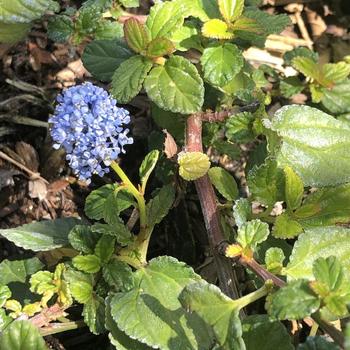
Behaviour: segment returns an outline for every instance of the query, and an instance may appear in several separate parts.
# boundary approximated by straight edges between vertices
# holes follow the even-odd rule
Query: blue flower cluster
[[[65,150],[67,154],[66,158],[74,172],[80,179],[90,181],[92,174],[98,174],[100,177],[109,172],[109,166],[113,160],[115,160],[121,152],[125,152],[123,147],[128,144],[133,144],[133,139],[127,136],[129,130],[124,128],[130,121],[129,111],[116,106],[117,101],[110,96],[105,90],[90,83],[85,83],[70,88],[57,98],[58,103],[53,116],[48,120],[51,124],[51,135],[55,143],[54,146],[57,149],[62,146]]]

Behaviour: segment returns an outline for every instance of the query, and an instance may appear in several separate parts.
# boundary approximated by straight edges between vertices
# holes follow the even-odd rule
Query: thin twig
[[[40,176],[40,174],[32,171],[29,169],[24,165],[16,161],[3,152],[1,150],[0,152],[0,158],[1,158],[16,166],[20,169],[25,172],[29,175],[30,179],[34,180],[36,179],[40,179],[46,183],[46,184],[50,184],[49,183],[47,180]]]

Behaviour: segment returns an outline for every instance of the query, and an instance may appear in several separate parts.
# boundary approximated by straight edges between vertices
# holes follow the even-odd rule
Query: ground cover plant
[[[286,14],[269,14],[259,9],[259,1],[227,0],[183,0],[157,1],[142,15],[133,10],[141,4],[136,0],[87,0],[79,8],[65,7],[54,1],[5,0],[0,6],[0,42],[15,42],[23,39],[35,21],[45,15],[48,19],[48,35],[51,40],[74,47],[88,41],[81,58],[84,65],[94,79],[65,89],[58,96],[49,120],[53,147],[65,151],[67,163],[78,179],[92,185],[102,177],[115,179],[91,191],[86,198],[83,215],[35,222],[0,230],[1,236],[30,254],[25,258],[0,262],[0,350],[36,350],[49,348],[43,337],[80,330],[94,334],[94,349],[226,349],[233,350],[350,349],[350,330],[347,326],[350,300],[350,230],[348,226],[350,209],[350,94],[350,59],[346,56],[336,63],[321,63],[317,53],[302,46],[284,54],[284,66],[294,70],[294,76],[286,76],[266,65],[254,67],[242,53],[250,47],[263,47],[268,35],[280,33],[291,22]],[[215,278],[206,278],[180,259],[150,251],[151,240],[167,218],[173,226],[171,212],[182,202],[192,205],[193,195],[200,206],[210,252],[215,264]],[[129,175],[123,167],[135,142],[131,123],[133,98],[140,95],[151,107],[151,115],[159,131],[148,136],[148,151],[140,163],[130,160],[139,176]],[[239,157],[243,146],[250,150],[243,177],[248,191],[243,190],[242,182],[214,160],[209,150],[232,158]],[[272,114],[266,111],[275,95],[283,97],[285,101],[302,91],[310,97],[309,103],[301,105],[287,103]],[[186,236],[191,251],[197,249],[190,236]]]

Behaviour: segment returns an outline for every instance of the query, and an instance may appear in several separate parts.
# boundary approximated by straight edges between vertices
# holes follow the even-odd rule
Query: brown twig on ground
[[[58,304],[54,304],[48,308],[44,309],[38,314],[30,318],[29,321],[34,325],[39,328],[46,326],[48,326],[50,322],[56,320],[61,317],[65,316],[65,310],[66,308],[61,306]]]
[[[217,208],[217,201],[216,196],[208,175],[206,175],[195,181],[195,185],[199,198],[205,223],[209,238],[209,242],[216,266],[221,290],[227,295],[235,299],[239,298],[238,282],[235,272],[229,259],[220,255],[217,248],[224,239],[220,223],[219,214]],[[186,150],[190,152],[202,152],[202,114],[198,113],[188,117],[187,121],[186,136]]]

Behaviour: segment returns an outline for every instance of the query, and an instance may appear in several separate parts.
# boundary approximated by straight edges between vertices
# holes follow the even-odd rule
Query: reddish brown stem
[[[55,320],[65,315],[65,308],[57,304],[55,304],[50,307],[45,309],[44,309],[38,314],[29,319],[30,322],[34,325],[39,328],[42,327],[49,325],[50,322]]]
[[[230,260],[224,257],[219,254],[217,248],[224,239],[221,229],[220,220],[217,208],[217,201],[216,196],[208,176],[206,175],[195,181],[195,185],[199,198],[207,232],[208,232],[209,242],[214,259],[216,264],[220,287],[225,294],[235,299],[239,298],[238,283],[235,272],[232,267]],[[202,118],[201,114],[194,114],[189,117],[187,121],[186,136],[186,150],[190,152],[202,152]]]

